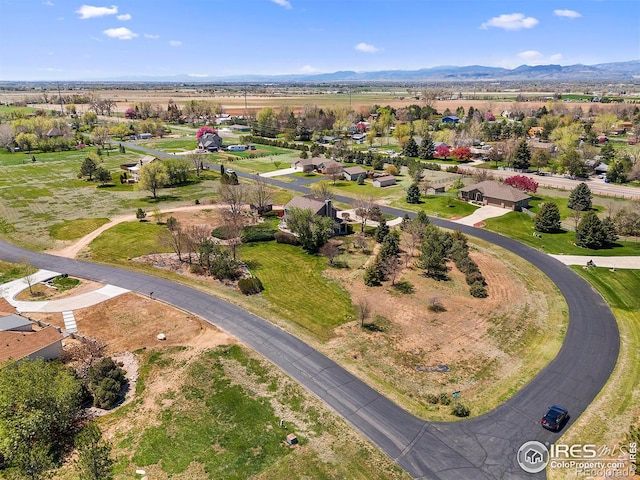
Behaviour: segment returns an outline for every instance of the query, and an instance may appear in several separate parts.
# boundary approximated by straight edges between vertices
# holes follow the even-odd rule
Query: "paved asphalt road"
[[[35,266],[114,285],[145,294],[153,293],[153,297],[196,314],[233,335],[268,359],[325,402],[379,447],[415,478],[458,480],[545,478],[544,471],[533,476],[522,471],[516,461],[516,453],[524,442],[532,440],[554,443],[561,435],[543,430],[538,422],[548,406],[556,403],[567,407],[572,416],[569,425],[584,411],[605,384],[614,368],[619,350],[619,334],[615,319],[603,299],[582,279],[557,260],[524,245],[491,232],[433,218],[434,223],[487,240],[510,250],[534,264],[554,281],[567,300],[570,320],[564,344],[556,358],[534,379],[510,399],[494,410],[480,417],[452,423],[425,422],[407,413],[335,363],[300,340],[268,322],[238,307],[191,288],[170,281],[112,267],[31,252],[0,241],[0,259],[17,262],[26,257]],[[302,192],[308,191],[302,186],[265,179],[271,183]],[[384,207],[384,212],[401,216],[405,211]],[[337,196],[336,201],[351,203],[352,199]]]

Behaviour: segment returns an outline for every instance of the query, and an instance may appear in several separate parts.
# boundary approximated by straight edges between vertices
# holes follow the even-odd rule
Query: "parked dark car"
[[[557,405],[550,407],[550,408],[541,420],[541,425],[545,428],[556,432],[562,429],[562,428],[566,423],[568,421],[569,417],[568,411],[564,408]]]

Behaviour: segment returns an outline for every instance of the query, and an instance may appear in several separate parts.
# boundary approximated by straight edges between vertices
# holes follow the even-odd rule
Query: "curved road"
[[[566,406],[572,415],[571,423],[585,410],[607,381],[616,363],[619,350],[619,334],[616,321],[607,305],[588,283],[555,259],[515,241],[490,232],[432,218],[435,224],[487,240],[520,255],[548,275],[565,296],[569,309],[570,320],[564,344],[557,356],[542,372],[510,399],[491,412],[477,418],[451,423],[426,422],[406,412],[335,363],[300,340],[268,322],[236,306],[189,287],[151,276],[117,268],[27,251],[0,241],[0,259],[17,262],[26,257],[35,266],[114,285],[144,294],[152,292],[155,298],[196,314],[233,335],[268,359],[326,403],[392,458],[414,478],[463,480],[545,478],[544,471],[535,475],[524,473],[517,464],[516,453],[524,442],[532,440],[554,443],[560,435],[540,428],[539,420],[548,406],[555,403]],[[303,192],[305,188],[266,179],[271,183]],[[406,211],[385,207],[384,212],[400,216]],[[352,199],[337,196],[336,201],[351,203]]]

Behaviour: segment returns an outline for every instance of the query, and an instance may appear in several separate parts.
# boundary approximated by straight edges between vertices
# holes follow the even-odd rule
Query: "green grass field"
[[[106,218],[85,218],[66,221],[52,225],[49,230],[52,238],[59,240],[75,240],[81,238],[97,229],[110,221]]]
[[[349,295],[336,284],[325,278],[322,273],[327,267],[327,260],[323,257],[306,254],[300,247],[270,242],[244,244],[240,250],[240,256],[248,265],[252,273],[260,278],[265,288],[262,295],[282,318],[302,328],[320,340],[326,340],[333,336],[333,329],[345,322],[352,320],[355,314]]]
[[[618,241],[614,248],[595,250],[574,246],[575,232],[566,231],[550,234],[541,234],[542,238],[534,237],[533,219],[524,213],[518,212],[511,212],[503,216],[486,220],[486,228],[551,254],[602,256],[617,256],[640,255],[640,242],[632,242]]]
[[[138,394],[145,395],[146,385],[159,377],[180,374],[176,386],[161,392],[158,400],[165,406],[151,415],[155,417],[151,422],[139,418],[146,413],[141,404],[129,406],[102,420],[107,424],[119,422],[135,424],[137,428],[119,428],[113,441],[116,462],[115,479],[133,478],[136,468],[145,468],[152,477],[243,479],[254,478],[279,480],[283,478],[306,478],[329,479],[334,478],[367,479],[407,479],[407,475],[389,459],[358,436],[352,434],[342,420],[268,363],[256,358],[242,347],[237,345],[218,347],[193,356],[187,366],[177,358],[185,349],[175,348],[142,353],[144,364]],[[289,448],[284,442],[286,435],[294,432],[300,444],[295,448]],[[286,429],[280,428],[279,419],[284,417]]]
[[[467,216],[474,212],[478,207],[469,203],[458,200],[454,194],[448,194],[421,196],[421,204],[408,204],[405,197],[392,202],[392,206],[416,212],[423,211],[428,215],[449,219],[450,218],[457,218]]]
[[[602,445],[616,445],[625,444],[625,437],[631,425],[640,422],[640,335],[640,270],[611,270],[604,268],[596,268],[585,270],[580,267],[571,267],[575,272],[590,282],[603,296],[611,307],[620,327],[621,347],[617,365],[608,382],[586,411],[563,437],[561,442],[570,444],[587,443]],[[558,480],[575,477],[567,476],[567,471],[551,469],[549,479]]]

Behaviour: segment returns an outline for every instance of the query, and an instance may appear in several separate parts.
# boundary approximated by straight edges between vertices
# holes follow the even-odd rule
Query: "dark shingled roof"
[[[531,197],[525,193],[511,186],[491,181],[484,181],[479,183],[467,186],[460,189],[460,192],[469,192],[475,190],[480,191],[485,197],[492,198],[514,202],[530,199]]]

